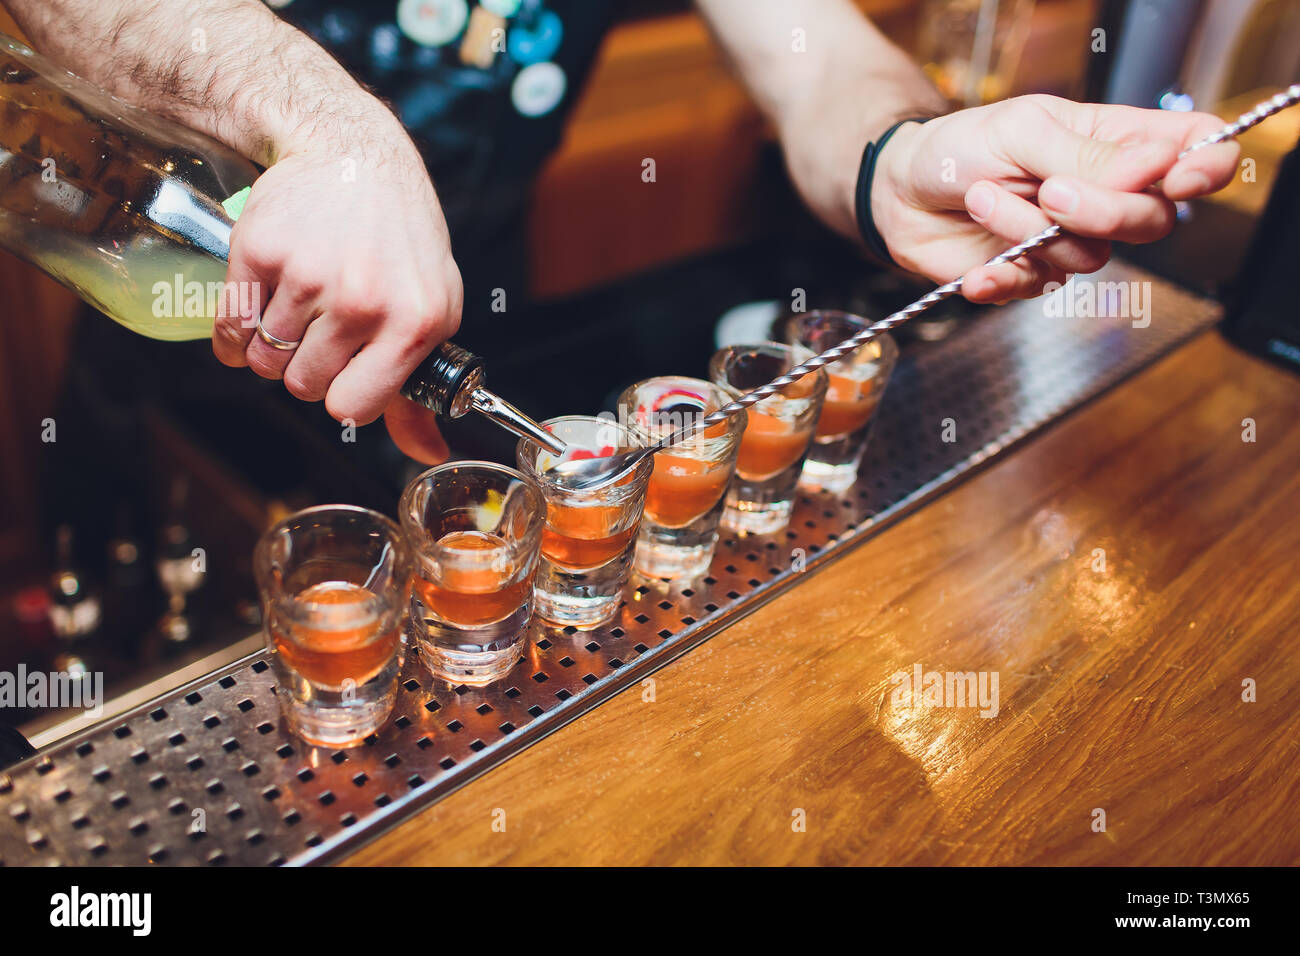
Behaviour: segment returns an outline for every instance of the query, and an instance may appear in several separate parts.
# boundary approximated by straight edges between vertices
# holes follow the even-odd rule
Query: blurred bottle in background
[[[917,56],[930,78],[947,98],[964,106],[977,106],[1005,98],[1008,94],[1028,33],[1035,0],[926,0],[922,10]]]

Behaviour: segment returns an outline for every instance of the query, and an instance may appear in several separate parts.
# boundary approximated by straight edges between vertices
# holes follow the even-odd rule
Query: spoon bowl
[[[634,470],[641,461],[658,450],[658,445],[628,451],[605,457],[571,460],[562,462],[549,469],[547,474],[555,479],[557,484],[571,491],[584,491],[615,483]]]

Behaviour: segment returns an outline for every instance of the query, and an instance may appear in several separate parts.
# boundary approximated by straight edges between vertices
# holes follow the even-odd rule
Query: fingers
[[[1038,113],[1036,123],[1031,113],[1008,113],[1002,138],[1005,151],[1014,162],[1041,181],[1055,175],[1067,175],[1116,190],[1140,191],[1160,180],[1174,165],[1181,145],[1172,138],[1149,139],[1129,143],[1083,135],[1064,125],[1045,113]]]
[[[992,266],[982,265],[968,271],[962,285],[962,295],[969,301],[976,304],[1005,302],[1017,298],[1033,298],[1042,294],[1044,286],[1050,282],[1064,284],[1068,277],[1063,271],[1041,260],[1030,257],[1023,257],[1012,262],[999,264]]]
[[[217,359],[225,366],[239,368],[248,364],[245,355],[248,343],[254,332],[251,322],[247,323],[237,315],[229,315],[221,314],[214,321],[212,339],[213,352]]]
[[[302,343],[293,353],[282,375],[285,388],[293,396],[303,401],[314,402],[324,399],[334,378],[345,368],[365,341],[355,336],[349,337],[339,331],[335,323],[329,322],[329,316],[324,316],[307,326]]]
[[[1057,97],[1027,96],[975,110],[960,111],[934,124],[935,133],[947,131],[949,152],[970,148],[979,162],[962,182],[964,217],[950,192],[937,194],[895,218],[911,232],[912,249],[890,237],[897,261],[937,279],[949,277],[978,255],[988,255],[1029,238],[1055,221],[1066,233],[1014,263],[968,268],[961,293],[972,302],[995,302],[1040,294],[1045,283],[1065,280],[1066,274],[1094,272],[1109,258],[1111,241],[1150,242],[1169,234],[1176,220],[1174,202],[1223,187],[1236,172],[1237,149],[1225,144],[1203,148],[1180,159],[1179,153],[1219,129],[1222,122],[1213,116],[1074,103]]]
[[[1081,235],[1135,243],[1150,242],[1165,237],[1174,227],[1176,210],[1172,201],[1153,192],[1134,193],[1109,189],[1069,176],[1052,176],[1039,189],[1039,205],[1068,231]]]
[[[1096,135],[1113,138],[1141,136],[1148,139],[1158,138],[1172,141],[1179,153],[1223,128],[1224,120],[1208,113],[1142,109],[1131,107],[1107,105],[1092,107],[1097,113]],[[1235,140],[1199,149],[1177,160],[1164,177],[1163,190],[1166,197],[1172,200],[1186,199],[1215,191],[1227,185],[1236,172],[1240,148]]]
[[[327,294],[323,280],[311,280],[312,272],[284,273],[286,279],[277,287],[261,318],[262,327],[272,337],[299,344],[293,349],[278,349],[256,334],[255,323],[229,322],[223,335],[214,334],[214,348],[227,364],[246,364],[262,378],[282,379],[289,393],[304,401],[326,400],[327,411],[338,420],[366,424],[378,417],[414,368],[459,322],[459,293],[451,287],[445,307],[434,307],[419,290],[367,289],[355,283]],[[318,303],[329,301],[325,312]]]
[[[404,348],[391,339],[378,339],[363,347],[329,385],[325,399],[327,412],[337,420],[366,424],[379,418],[415,367],[432,347]]]
[[[1175,220],[1174,200],[1207,193],[1224,185],[1235,173],[1236,147],[1208,147],[1179,160],[1178,153],[1218,129],[1222,123],[1214,116],[1116,107],[1079,106],[1057,101],[1055,108],[1037,112],[1042,121],[1032,135],[1025,135],[1027,114],[1008,118],[1021,124],[1018,131],[1008,126],[1006,139],[1026,170],[1043,180],[1038,192],[1038,205],[1069,232],[1086,237],[1140,243],[1161,239],[1172,230]],[[1041,255],[1069,271],[1080,271],[1053,254],[1049,248]],[[1067,108],[1076,112],[1064,117],[1059,111]],[[1149,188],[1163,180],[1159,193]],[[1030,103],[1022,112],[1036,108]]]
[[[966,208],[972,218],[990,232],[1006,242],[1007,246],[1014,245],[1041,231],[1053,222],[1039,207],[988,180],[982,180],[972,185],[965,197]],[[1101,268],[1109,258],[1109,243],[1102,239],[1065,235],[1053,241],[1034,253],[1035,257],[1067,273],[1091,273]]]
[[[256,318],[264,313],[271,289],[262,272],[252,266],[249,260],[232,251],[227,273],[226,294],[222,297],[214,323],[212,341],[214,354],[219,361],[230,367],[242,367],[247,365],[246,350],[255,332]],[[237,223],[235,233],[240,230]]]
[[[254,329],[245,352],[246,364],[261,377],[274,380],[282,378],[286,368],[305,342],[305,336],[317,314],[315,307],[315,291],[311,291],[300,284],[282,283],[275,291],[261,318],[262,329],[268,334],[283,341],[299,343],[299,349],[277,349],[262,339]]]
[[[1172,200],[1183,200],[1211,193],[1225,187],[1236,174],[1240,152],[1240,145],[1235,140],[1202,148],[1180,159],[1164,179],[1163,190],[1166,197]]]
[[[449,457],[450,451],[437,426],[437,417],[432,411],[398,395],[385,409],[384,416],[386,426],[393,441],[403,453],[420,462],[431,465],[443,462]]]

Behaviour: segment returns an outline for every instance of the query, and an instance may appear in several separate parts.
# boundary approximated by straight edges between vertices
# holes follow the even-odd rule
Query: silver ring
[[[273,348],[282,351],[291,351],[295,349],[300,345],[302,340],[290,341],[278,338],[264,329],[260,315],[256,322],[256,333],[264,342]]]

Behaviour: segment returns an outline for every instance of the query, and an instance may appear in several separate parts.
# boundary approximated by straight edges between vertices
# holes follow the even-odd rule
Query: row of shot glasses
[[[778,533],[789,522],[798,487],[841,494],[854,482],[879,400],[897,358],[894,342],[883,334],[840,361],[804,376],[778,394],[646,459],[618,483],[577,492],[548,475],[559,460],[615,454],[651,442],[725,405],[866,327],[865,319],[824,310],[795,316],[786,323],[787,342],[723,348],[709,362],[709,380],[666,375],[641,382],[622,392],[619,416],[568,416],[543,423],[570,448],[562,459],[526,439],[516,449],[516,469],[488,462],[456,461],[428,470],[408,485],[399,502],[400,526],[373,510],[330,505],[298,512],[269,530],[258,545],[255,566],[282,709],[292,730],[313,745],[356,745],[382,725],[392,710],[409,637],[432,675],[456,685],[484,686],[500,679],[520,660],[531,616],[558,627],[590,630],[614,619],[633,569],[648,578],[679,581],[707,574],[722,527],[741,535]]]

